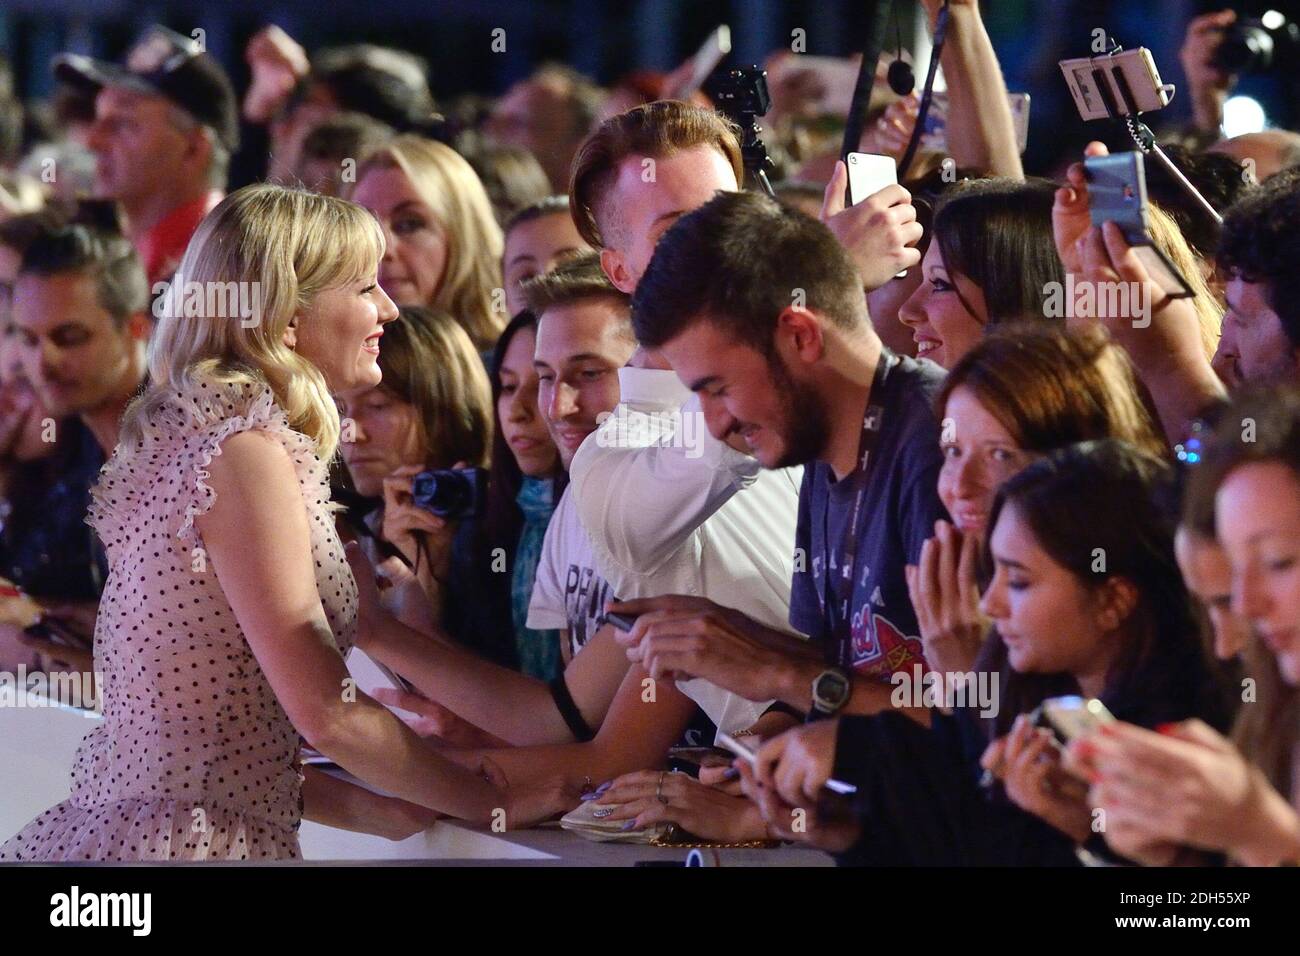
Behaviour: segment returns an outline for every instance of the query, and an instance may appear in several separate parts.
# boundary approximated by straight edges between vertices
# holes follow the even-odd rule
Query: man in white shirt
[[[597,562],[613,593],[622,599],[675,594],[706,596],[724,606],[753,608],[771,627],[784,627],[788,617],[793,548],[801,468],[764,472],[757,460],[710,436],[697,402],[671,370],[626,367],[619,371],[621,403],[579,450],[570,466],[572,496]],[[696,701],[721,731],[732,734],[749,729],[773,702],[750,702],[702,679],[677,682],[681,691]]]

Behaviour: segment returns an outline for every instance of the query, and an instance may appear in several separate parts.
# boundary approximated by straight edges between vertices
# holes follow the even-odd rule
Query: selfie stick
[[[1218,225],[1222,226],[1223,218],[1178,168],[1156,142],[1154,134],[1138,117],[1137,113],[1124,115],[1126,125],[1132,138],[1140,151],[1149,156],[1154,155],[1186,193],[1187,192]]]
[[[1123,108],[1114,100],[1109,87],[1100,69],[1094,69],[1094,79],[1098,90],[1110,114],[1124,119],[1128,131],[1139,151],[1148,156],[1154,155],[1185,192],[1189,195],[1221,226],[1223,222],[1222,217],[1185,176],[1156,142],[1153,132],[1140,120],[1141,112],[1137,107],[1122,69],[1111,70],[1117,90],[1124,101]],[[1112,56],[1122,50],[1117,46],[1109,52]]]

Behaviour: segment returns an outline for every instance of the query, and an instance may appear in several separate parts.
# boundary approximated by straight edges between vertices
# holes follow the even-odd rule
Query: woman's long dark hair
[[[1044,305],[1049,283],[1064,284],[1064,268],[1056,251],[1051,216],[1056,185],[1044,179],[1017,180],[994,178],[958,183],[944,193],[934,213],[934,234],[947,269],[966,275],[983,292],[991,326],[1007,321],[1046,319]]]
[[[1000,487],[990,514],[990,536],[1006,506],[1013,505],[1043,551],[1090,589],[1097,589],[1113,578],[1125,579],[1137,590],[1136,605],[1121,626],[1122,647],[1107,676],[1102,698],[1123,719],[1145,724],[1180,718],[1167,712],[1173,703],[1186,704],[1186,712],[1222,726],[1227,716],[1214,706],[1218,698],[1198,619],[1174,557],[1173,474],[1164,462],[1121,441],[1106,439],[1070,445],[1027,467]],[[1004,735],[1017,715],[1030,711],[1048,697],[1079,692],[1076,680],[1069,674],[1019,674],[1009,666],[1004,643],[995,630],[982,648],[976,670],[1000,670],[1001,696],[999,712],[989,729],[993,737]],[[986,543],[985,560],[991,564]]]
[[[486,512],[479,541],[479,566],[487,567],[493,554],[499,547],[506,556],[508,568],[512,566],[519,535],[523,526],[523,516],[516,502],[523,480],[523,474],[512,451],[506,441],[497,411],[502,391],[501,367],[513,337],[523,329],[537,330],[537,318],[530,310],[523,310],[511,319],[503,330],[494,347],[489,372],[494,420],[493,443],[486,504]],[[567,484],[567,472],[558,467],[554,480],[554,500],[558,500]],[[504,575],[492,575],[493,579],[509,578]]]

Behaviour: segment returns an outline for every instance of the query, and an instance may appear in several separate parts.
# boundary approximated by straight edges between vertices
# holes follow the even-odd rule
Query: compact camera
[[[414,504],[442,518],[456,520],[477,515],[483,507],[487,485],[487,474],[483,469],[475,468],[432,470],[419,473],[412,480],[412,495]]]

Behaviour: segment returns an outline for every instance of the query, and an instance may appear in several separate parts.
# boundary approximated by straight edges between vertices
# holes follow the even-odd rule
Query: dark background
[[[498,94],[548,58],[566,62],[606,84],[631,69],[669,69],[687,57],[719,22],[731,25],[734,61],[760,63],[768,52],[790,44],[792,29],[804,29],[809,54],[843,55],[855,51],[864,31],[863,2],[852,0],[359,0],[154,0],[0,0],[0,50],[14,65],[20,95],[27,99],[49,93],[49,57],[64,50],[118,59],[144,27],[159,21],[185,34],[203,28],[207,48],[227,66],[241,94],[249,78],[241,53],[249,36],[266,22],[276,22],[311,51],[326,44],[365,41],[405,48],[428,59],[434,95],[443,98],[466,92]],[[1011,91],[1031,93],[1032,105],[1027,170],[1043,172],[1091,138],[1107,138],[1105,128],[1078,122],[1055,61],[1089,54],[1093,29],[1100,27],[1126,47],[1146,46],[1152,50],[1164,81],[1185,86],[1177,54],[1187,22],[1198,13],[1227,5],[1201,0],[985,0],[981,7]],[[1271,125],[1297,127],[1300,62],[1292,62],[1290,75],[1247,76],[1237,89],[1263,103]],[[1276,8],[1293,19],[1300,15],[1298,0],[1248,1],[1232,5],[1244,13]],[[1173,104],[1153,120],[1159,127],[1187,119],[1186,95],[1176,95]],[[904,46],[908,46],[913,18],[905,12],[897,19]],[[492,52],[493,30],[505,30],[506,51]],[[896,0],[896,8],[907,10],[907,0]]]

